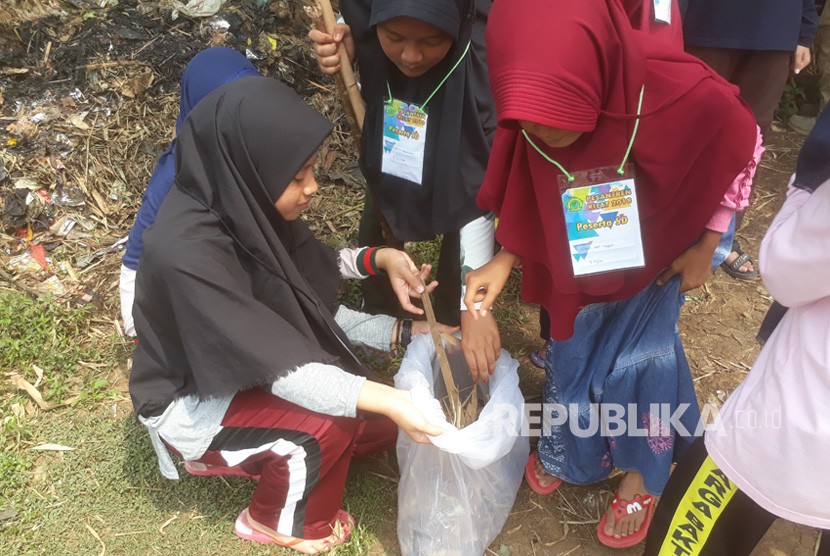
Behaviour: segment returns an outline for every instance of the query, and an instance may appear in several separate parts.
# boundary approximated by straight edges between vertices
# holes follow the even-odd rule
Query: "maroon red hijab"
[[[477,199],[480,206],[500,216],[497,237],[502,246],[523,257],[523,298],[546,307],[552,316],[551,337],[562,340],[572,336],[575,315],[587,304],[628,298],[643,289],[699,236],[731,183],[752,158],[756,135],[754,118],[733,87],[698,60],[632,28],[619,0],[497,0],[493,6],[486,34],[490,78],[498,113],[498,127],[485,180]],[[633,130],[640,91],[644,85],[642,116],[629,161],[634,163],[646,267],[579,278],[573,276],[557,178],[561,171],[542,158],[519,133],[518,119],[584,133],[572,146],[553,150],[537,140],[537,144],[570,172],[620,164]]]

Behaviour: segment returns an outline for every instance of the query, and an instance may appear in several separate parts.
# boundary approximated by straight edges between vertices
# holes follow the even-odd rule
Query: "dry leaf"
[[[104,217],[108,216],[112,212],[109,205],[99,193],[95,189],[91,189],[91,194],[97,206],[97,207]]]
[[[103,556],[106,552],[106,545],[102,540],[99,535],[92,527],[85,523],[87,529],[97,541],[101,543],[102,547],[101,551],[98,556]]]
[[[13,182],[15,189],[28,189],[33,191],[41,188],[42,186],[35,180],[28,178],[23,177],[18,179]]]
[[[145,68],[143,72],[134,76],[130,80],[130,86],[136,95],[143,93],[148,88],[151,86],[154,80],[154,76],[153,71],[149,68]]]
[[[41,409],[46,410],[52,409],[56,407],[46,402],[38,390],[31,384],[22,377],[14,373],[11,378],[12,383],[18,388],[25,391]]]
[[[162,524],[158,531],[163,534],[164,534],[164,529],[173,522],[178,519],[179,516],[177,512],[176,514]]]
[[[331,150],[326,153],[323,164],[323,168],[325,171],[329,171],[332,165],[337,158],[338,154],[335,150]]]
[[[28,138],[35,137],[38,133],[38,126],[28,118],[24,117],[13,123],[6,126],[6,131],[18,137],[24,137]]]
[[[11,407],[12,413],[16,419],[21,420],[25,415],[25,407],[18,403],[14,403]]]
[[[33,364],[32,366],[35,373],[37,377],[37,381],[35,382],[34,387],[38,387],[42,381],[44,374],[44,373],[43,369]]]
[[[80,114],[73,114],[68,117],[67,121],[76,128],[82,130],[89,130],[90,126],[83,121],[83,120],[87,113],[82,113]]]
[[[44,443],[46,444],[41,444],[32,448],[32,450],[45,451],[70,451],[74,450],[74,448],[59,444],[53,443]]]

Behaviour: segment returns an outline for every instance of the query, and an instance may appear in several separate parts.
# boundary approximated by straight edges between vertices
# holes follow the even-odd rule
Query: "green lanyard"
[[[423,111],[429,102],[440,89],[466,56],[470,48],[471,41],[469,41],[464,51],[455,64],[441,81],[433,92],[429,96],[426,100],[419,108]],[[389,103],[393,100],[391,90],[391,89],[387,80],[387,88],[389,96],[387,103]]]
[[[637,117],[632,135],[623,159],[617,171],[620,176],[624,174],[624,167],[629,157],[638,128],[640,119],[644,90],[644,84],[641,88],[637,111]],[[563,166],[540,149],[530,138],[526,131],[522,130],[523,136],[540,155],[549,162],[557,167],[567,178],[568,182],[573,182],[575,179],[574,175],[570,174]]]

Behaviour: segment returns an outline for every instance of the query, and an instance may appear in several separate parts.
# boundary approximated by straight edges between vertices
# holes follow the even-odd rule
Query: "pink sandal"
[[[626,536],[619,538],[603,533],[607,522],[608,512],[604,513],[599,523],[597,531],[599,541],[606,546],[617,549],[633,547],[645,539],[652,519],[654,503],[654,497],[648,494],[642,495],[638,494],[630,501],[619,499],[616,494],[610,505],[616,520],[639,511],[645,511],[646,515],[638,531]]]
[[[291,548],[306,540],[317,540],[297,538],[288,542],[283,542],[266,533],[254,529],[250,524],[248,518],[248,509],[246,508],[240,513],[235,522],[233,531],[235,535],[242,539],[265,544],[274,544],[283,547]],[[338,528],[340,533],[337,540],[329,543],[332,546],[343,544],[349,539],[354,520],[349,513],[341,509],[336,514],[332,528],[334,530]]]
[[[557,478],[550,484],[546,486],[542,486],[536,474],[535,467],[535,462],[539,460],[539,456],[537,450],[531,453],[525,468],[525,478],[532,490],[537,493],[543,495],[548,495],[552,493],[562,485],[563,481]]]

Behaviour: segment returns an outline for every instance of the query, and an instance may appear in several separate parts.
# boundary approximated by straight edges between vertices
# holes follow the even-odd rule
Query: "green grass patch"
[[[243,541],[232,535],[233,521],[247,505],[257,483],[241,478],[191,477],[180,468],[181,481],[169,481],[161,476],[145,427],[134,421],[131,404],[123,392],[115,391],[110,381],[131,354],[132,347],[117,337],[114,327],[94,316],[92,309],[51,300],[35,300],[14,290],[0,288],[0,367],[5,372],[0,387],[0,555],[99,554],[106,547],[106,554],[196,554],[287,555],[295,552]],[[377,542],[376,526],[395,512],[395,484],[369,473],[352,471],[343,505],[360,520],[349,542],[336,552],[345,555],[367,554]],[[34,402],[7,379],[16,373],[38,389],[50,405],[71,404],[46,411],[38,409]],[[58,444],[72,449],[67,451],[33,450],[43,444]],[[40,383],[33,364],[44,371]]]
[[[38,390],[47,404],[54,406],[67,403],[78,406],[88,406],[93,402],[120,399],[122,395],[112,390],[107,376],[117,363],[126,359],[128,352],[113,330],[92,324],[92,310],[87,307],[74,307],[54,299],[34,299],[15,290],[0,287],[0,368],[5,372],[0,387],[0,503],[12,497],[15,491],[28,487],[37,462],[37,454],[30,449],[40,443],[55,442],[49,439],[38,442],[41,419],[48,414],[37,409],[37,405],[13,381],[16,374]]]
[[[43,397],[47,400],[55,400],[66,394],[76,374],[75,368],[80,361],[100,362],[106,354],[101,352],[95,342],[88,334],[88,323],[91,312],[87,307],[72,308],[67,304],[48,298],[35,300],[15,290],[0,288],[0,367],[6,371],[16,372],[32,382],[37,379],[33,364],[44,370],[45,389]]]
[[[74,448],[65,452],[40,452],[35,455],[28,485],[13,490],[0,508],[13,509],[16,515],[0,522],[0,555],[99,554],[104,544],[107,554],[129,555],[155,554],[202,555],[206,554],[287,555],[295,552],[240,540],[232,534],[233,521],[247,505],[257,483],[250,480],[230,477],[195,477],[187,475],[180,466],[181,481],[169,481],[160,475],[155,457],[145,428],[124,412],[129,406],[129,401],[121,401],[115,411],[108,405],[44,413],[40,417],[33,441],[58,443]],[[337,554],[352,555],[367,554],[370,547],[377,542],[376,529],[383,520],[395,515],[395,483],[363,471],[363,466],[372,466],[372,459],[354,466],[348,481],[343,505],[358,519],[358,526],[347,544],[337,549]],[[90,529],[102,540],[97,540]]]

